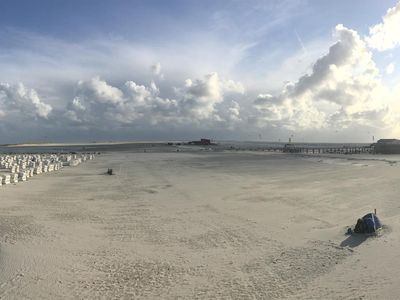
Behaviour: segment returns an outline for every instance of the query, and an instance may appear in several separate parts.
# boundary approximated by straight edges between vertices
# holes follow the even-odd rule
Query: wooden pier
[[[265,150],[270,151],[288,153],[293,153],[316,154],[352,154],[371,153],[375,153],[373,145],[367,146],[352,146],[330,147],[321,146],[319,147],[305,147],[297,146],[292,144],[288,144],[283,147],[277,148],[268,148]]]

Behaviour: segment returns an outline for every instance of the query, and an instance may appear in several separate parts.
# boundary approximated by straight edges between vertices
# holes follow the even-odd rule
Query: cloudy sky
[[[392,0],[345,0],[331,1],[309,0],[169,0],[116,0],[112,1],[92,0],[1,0],[0,6],[0,143],[30,142],[151,140],[192,139],[203,137],[244,140],[285,141],[292,135],[295,141],[350,142],[370,142],[373,138],[400,137],[400,2]]]

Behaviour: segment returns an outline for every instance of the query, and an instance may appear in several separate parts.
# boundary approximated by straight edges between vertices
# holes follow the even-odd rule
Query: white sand
[[[400,265],[400,224],[399,220],[400,206],[400,169],[397,164],[378,161],[353,161],[329,159],[317,160],[281,154],[255,153],[113,153],[100,155],[94,160],[74,168],[68,168],[52,174],[46,173],[20,184],[0,187],[0,299],[26,298],[41,299],[72,298],[216,299],[280,299],[285,298],[350,299],[366,298],[395,299],[400,295],[400,280],[397,275]],[[378,215],[387,227],[382,236],[361,240],[345,236],[346,227],[374,208],[378,208]],[[114,176],[102,175],[109,167],[118,173]]]

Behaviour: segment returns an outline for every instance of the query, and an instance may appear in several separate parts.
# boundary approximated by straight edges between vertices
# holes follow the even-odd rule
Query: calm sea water
[[[166,151],[175,151],[178,149],[195,151],[196,150],[205,148],[210,150],[219,151],[231,148],[245,150],[260,150],[273,147],[276,148],[283,148],[286,143],[275,142],[247,141],[217,141],[217,145],[207,146],[189,146],[185,144],[170,146],[165,143],[157,142],[113,144],[111,145],[91,144],[75,146],[46,146],[24,147],[4,147],[0,146],[0,153],[44,153],[77,152],[108,152],[131,151],[129,152],[155,151],[159,152]],[[365,146],[370,144],[354,143],[294,143],[295,146],[306,148],[321,147],[331,148],[336,147]]]

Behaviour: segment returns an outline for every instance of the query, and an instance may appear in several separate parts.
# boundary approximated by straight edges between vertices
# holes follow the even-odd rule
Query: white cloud
[[[98,77],[85,81],[79,81],[74,99],[70,102],[64,115],[71,122],[87,126],[99,126],[103,123],[110,127],[117,127],[123,124],[133,126],[148,124],[154,126],[160,124],[171,123],[193,126],[201,123],[204,127],[212,126],[214,121],[219,124],[225,124],[228,129],[232,124],[240,121],[240,105],[229,97],[245,93],[242,84],[234,81],[221,79],[216,72],[207,75],[202,79],[187,79],[182,87],[176,88],[174,98],[161,97],[159,89],[153,81],[147,86],[138,84],[132,81],[127,81],[121,88],[115,87]]]
[[[51,106],[41,101],[36,91],[32,89],[27,88],[21,83],[14,85],[6,83],[0,83],[0,109],[2,112],[3,119],[7,115],[13,114],[11,115],[17,116],[15,120],[19,120],[21,118],[42,118],[47,119],[52,110]]]
[[[153,75],[158,77],[163,80],[164,79],[164,75],[161,70],[161,63],[159,62],[151,66],[151,68]]]
[[[78,84],[78,93],[90,101],[96,101],[102,103],[116,104],[122,102],[123,93],[118,89],[108,84],[102,80],[98,77],[95,77],[88,81],[80,81]]]
[[[132,81],[128,81],[125,83],[125,87],[127,92],[127,96],[133,101],[139,103],[145,103],[146,99],[147,99],[152,96],[152,92],[150,90],[156,91],[156,89],[152,88],[151,90],[142,85],[139,85]],[[155,86],[154,82],[152,86]]]
[[[79,97],[75,97],[72,102],[72,106],[78,110],[80,110],[84,111],[86,108],[82,103]]]
[[[393,74],[393,73],[395,69],[395,65],[394,63],[390,63],[389,66],[388,64],[385,70],[387,75]]]
[[[236,121],[241,121],[240,112],[240,106],[236,101],[232,100],[231,102],[231,106],[229,107],[227,111],[228,111],[228,117],[233,120]]]
[[[221,80],[217,73],[212,73],[207,75],[202,79],[198,79],[193,81],[190,79],[186,80],[184,88],[175,89],[180,99],[180,103],[183,114],[188,115],[198,120],[203,119],[212,118],[215,112],[216,105],[224,101],[225,95],[233,94],[244,94],[244,88],[241,83],[230,80]]]
[[[379,51],[384,51],[396,47],[400,45],[400,1],[395,7],[388,9],[388,10],[385,16],[383,16],[383,22],[369,28],[369,36],[365,38],[367,42],[370,47]]]
[[[365,43],[359,36],[357,32],[337,24],[335,31],[338,41],[330,47],[329,52],[317,60],[313,66],[311,73],[303,76],[297,82],[287,84],[281,93],[276,96],[261,93],[255,101],[255,105],[259,113],[258,120],[260,126],[269,125],[286,128],[290,130],[302,130],[319,129],[331,127],[336,128],[344,128],[358,124],[370,125],[377,124],[384,126],[382,122],[383,115],[386,110],[385,103],[381,101],[386,95],[386,90],[379,79],[379,72]]]

